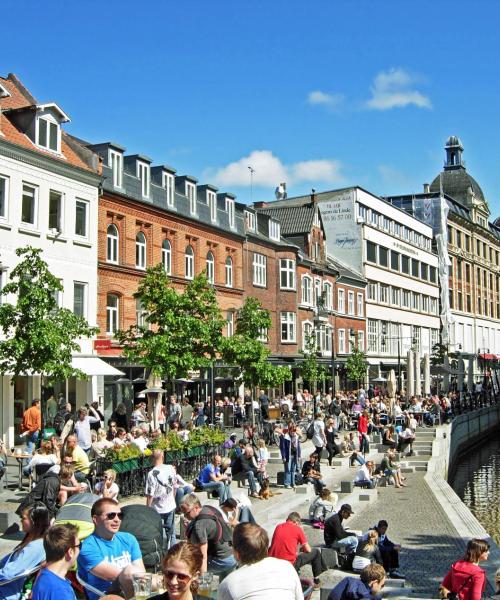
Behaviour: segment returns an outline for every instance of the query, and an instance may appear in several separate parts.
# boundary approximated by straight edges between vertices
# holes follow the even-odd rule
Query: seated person
[[[395,432],[394,425],[393,427],[392,425],[385,428],[383,433],[382,440],[382,444],[391,448],[395,448],[397,444],[397,442],[395,436]]]
[[[251,511],[251,502],[246,497],[246,503],[244,497],[240,498],[233,498],[228,499],[223,503],[219,507],[222,512],[225,519],[233,528],[239,523],[256,523],[255,519]]]
[[[147,449],[149,442],[145,434],[145,431],[140,427],[134,427],[130,435],[129,434],[129,439],[130,443],[136,445],[142,453]]]
[[[78,482],[76,478],[73,463],[70,456],[68,456],[63,458],[63,463],[60,468],[59,475],[60,481],[60,485],[58,497],[58,502],[60,506],[63,506],[66,502],[69,496],[86,491],[87,488],[85,484]]]
[[[103,498],[96,501],[92,507],[91,514],[95,527],[94,532],[83,541],[78,559],[78,572],[81,579],[106,594],[114,588],[123,590],[127,598],[134,597],[132,578],[134,573],[145,572],[140,547],[135,537],[128,533],[119,531],[122,515],[118,502],[109,498]],[[89,600],[98,600],[98,596],[92,592],[86,591]]]
[[[338,512],[329,517],[325,522],[324,537],[325,545],[328,547],[332,547],[336,544],[345,546],[348,554],[356,551],[358,544],[358,537],[353,533],[343,528],[343,521],[347,520],[353,512],[351,506],[348,504],[343,504]]]
[[[91,457],[95,458],[104,456],[106,450],[113,447],[113,443],[107,439],[107,432],[103,429],[99,429],[97,432],[97,439],[92,445]]]
[[[259,497],[257,492],[256,479],[261,483],[262,474],[259,470],[254,457],[254,449],[248,444],[241,455],[233,461],[232,469],[231,469],[233,477],[242,473],[247,478],[250,490],[250,496],[255,497]]]
[[[87,453],[77,444],[77,436],[71,433],[66,439],[64,456],[71,456],[73,460],[73,464],[77,481],[84,482],[90,470],[89,464],[90,465],[89,459]]]
[[[358,545],[352,566],[354,572],[359,572],[364,568],[370,564],[375,563],[382,565],[382,557],[378,545],[378,534],[376,530],[371,529],[366,536]]]
[[[407,486],[403,482],[406,478],[402,477],[400,468],[399,464],[395,461],[395,453],[394,449],[389,449],[386,453],[382,460],[380,469],[383,474],[388,477],[392,477],[395,483],[395,487],[399,488]]]
[[[109,469],[104,472],[104,477],[103,481],[98,482],[95,486],[95,493],[101,498],[110,498],[116,500],[118,499],[119,491],[119,486],[115,483],[116,477],[116,473],[113,469]]]
[[[327,488],[323,488],[318,496],[311,505],[309,509],[309,518],[313,525],[317,527],[323,525],[326,520],[333,512],[338,499],[337,494],[333,493]]]
[[[310,454],[309,461],[305,461],[302,467],[302,474],[304,479],[304,483],[312,483],[314,486],[316,495],[320,495],[321,491],[325,486],[325,484],[321,478],[320,464],[316,453]]]
[[[370,564],[361,571],[359,579],[352,577],[346,577],[338,584],[333,588],[327,600],[351,600],[355,599],[364,600],[378,600],[381,598],[380,593],[386,582],[387,576],[383,567],[378,564]]]
[[[50,440],[42,440],[40,447],[35,453],[28,463],[23,469],[23,473],[27,478],[33,471],[34,473],[36,465],[47,465],[47,469],[60,462],[60,458],[59,454],[55,452],[54,448]]]
[[[372,489],[375,488],[378,482],[378,478],[373,474],[374,470],[374,465],[373,461],[369,460],[364,464],[360,467],[357,472],[354,481],[354,485],[359,487]]]
[[[129,441],[127,437],[127,433],[125,429],[118,427],[116,431],[116,435],[114,439],[112,440],[113,446],[117,447],[121,447],[126,445]]]
[[[227,474],[221,474],[220,469],[222,458],[220,455],[215,455],[212,460],[212,462],[207,464],[201,471],[196,483],[203,491],[217,491],[220,503],[231,497],[230,482],[230,476]]]
[[[341,442],[342,457],[349,456],[350,458],[350,467],[354,466],[355,461],[356,462],[361,465],[365,463],[365,459],[359,451],[359,440],[355,437],[353,432],[345,435],[342,444]]]
[[[398,441],[398,445],[397,450],[400,452],[404,452],[408,447],[409,449],[408,456],[413,455],[412,444],[415,439],[415,436],[413,431],[410,427],[406,427],[399,435]]]
[[[385,570],[389,573],[391,578],[405,578],[399,571],[399,553],[401,549],[401,545],[393,543],[387,536],[386,534],[388,527],[388,522],[385,520],[380,520],[374,528],[378,534],[378,544],[381,554]]]

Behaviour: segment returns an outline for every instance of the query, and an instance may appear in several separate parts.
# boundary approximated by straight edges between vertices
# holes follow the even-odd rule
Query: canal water
[[[496,431],[489,435],[489,440],[479,446],[468,451],[462,455],[456,463],[449,483],[462,500],[489,533],[498,545],[500,545],[500,433]]]

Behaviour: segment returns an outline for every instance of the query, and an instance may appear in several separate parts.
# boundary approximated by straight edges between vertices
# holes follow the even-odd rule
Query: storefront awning
[[[89,376],[102,376],[106,375],[115,376],[121,376],[125,374],[97,357],[72,357],[72,364],[73,368],[77,369]]]
[[[497,360],[497,356],[494,354],[488,353],[484,353],[478,355],[479,358],[485,360]]]

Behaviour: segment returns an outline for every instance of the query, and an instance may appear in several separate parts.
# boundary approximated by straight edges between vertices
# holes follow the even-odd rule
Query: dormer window
[[[226,210],[228,213],[229,222],[229,226],[234,229],[235,223],[235,213],[234,200],[230,199],[226,199]]]
[[[190,182],[186,182],[185,187],[186,195],[189,200],[190,212],[192,215],[196,214],[196,202],[197,198],[196,189],[196,185]]]
[[[216,195],[215,193],[211,191],[207,191],[207,203],[210,209],[210,214],[212,223],[217,221],[217,206]]]
[[[280,223],[271,219],[269,221],[269,237],[274,240],[279,241],[280,239]]]
[[[150,189],[150,169],[149,164],[137,161],[137,176],[141,182],[141,191],[143,197],[148,198]]]
[[[248,230],[255,231],[255,225],[256,221],[255,219],[255,215],[253,212],[245,211],[244,213],[245,217],[245,221],[246,229]]]
[[[169,173],[164,172],[162,178],[162,185],[166,191],[167,199],[167,206],[172,207],[174,206],[174,186],[175,184],[173,175]]]
[[[111,150],[110,149],[109,156],[109,165],[112,170],[113,176],[113,183],[114,187],[118,188],[122,188],[123,163],[123,157],[121,153]]]
[[[60,152],[60,125],[50,117],[46,116],[44,117],[38,117],[37,122],[37,145],[43,148],[56,152]]]

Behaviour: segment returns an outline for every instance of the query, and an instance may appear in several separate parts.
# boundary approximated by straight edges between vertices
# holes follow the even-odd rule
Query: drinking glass
[[[148,573],[137,573],[133,575],[133,586],[134,590],[135,600],[145,600],[151,596],[152,592],[152,574]]]

